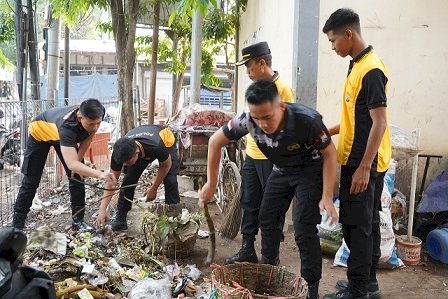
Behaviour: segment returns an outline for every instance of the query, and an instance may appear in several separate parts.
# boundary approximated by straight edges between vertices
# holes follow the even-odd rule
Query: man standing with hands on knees
[[[347,281],[338,281],[337,286],[340,292],[324,296],[324,299],[350,299],[355,298],[376,299],[381,297],[376,276],[376,271],[379,259],[381,255],[380,248],[381,239],[379,221],[379,213],[384,180],[384,175],[388,168],[391,157],[391,146],[387,115],[387,99],[386,95],[388,76],[385,65],[373,50],[372,46],[368,46],[361,35],[359,15],[350,9],[339,9],[332,14],[323,27],[323,31],[327,36],[332,45],[332,49],[341,57],[352,56],[345,84],[342,102],[342,116],[340,124],[330,129],[331,135],[339,134],[339,140],[337,152],[338,161],[341,165],[340,194],[340,218],[343,229],[343,235],[350,252],[348,262]]]
[[[243,211],[243,215],[241,224],[242,244],[241,249],[231,257],[225,259],[224,264],[230,264],[236,262],[250,262],[257,263],[258,259],[254,247],[255,237],[258,233],[259,227],[259,223],[258,219],[260,206],[262,198],[262,193],[268,177],[272,170],[273,164],[259,149],[254,139],[248,133],[247,138],[246,156],[242,170],[242,175],[241,196],[240,200]],[[251,80],[266,79],[272,80],[276,85],[281,101],[292,103],[295,99],[292,89],[282,81],[278,72],[272,69],[272,57],[270,49],[267,42],[263,41],[246,47],[242,49],[242,60],[236,63],[236,66],[245,65],[247,74]]]
[[[199,193],[199,205],[201,206],[211,201],[216,189],[221,149],[225,145],[250,133],[263,153],[274,165],[265,187],[259,213],[259,220],[262,239],[261,263],[275,265],[279,264],[279,247],[282,236],[284,218],[293,197],[296,196],[298,202],[293,211],[295,239],[300,251],[301,263],[301,274],[308,283],[309,287],[308,298],[317,299],[322,268],[322,256],[316,226],[321,220],[320,212],[325,210],[335,223],[338,216],[333,204],[333,190],[336,173],[336,151],[320,114],[316,111],[302,105],[281,102],[275,83],[268,79],[260,79],[251,84],[245,94],[249,110],[239,114],[211,136],[209,141],[208,156],[207,182]]]

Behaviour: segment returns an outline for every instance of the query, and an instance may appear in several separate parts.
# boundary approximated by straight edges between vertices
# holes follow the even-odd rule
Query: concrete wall
[[[421,127],[421,147],[423,153],[445,155],[443,160],[432,160],[426,186],[436,174],[448,166],[448,135],[446,131],[448,124],[448,106],[447,95],[448,91],[446,66],[448,62],[448,53],[447,42],[444,37],[448,26],[448,1],[436,0],[429,2],[417,0],[401,0],[391,1],[383,0],[371,1],[321,0],[320,21],[320,30],[332,12],[341,7],[350,7],[360,14],[363,37],[375,50],[383,59],[388,69],[390,78],[388,97],[389,117],[390,123],[396,125],[409,133],[416,127]],[[329,125],[337,123],[340,117],[341,94],[350,58],[342,59],[333,52],[325,34],[322,33],[319,41],[318,98],[317,108],[324,116],[325,122]],[[402,161],[397,176],[397,184],[405,194],[409,194],[410,170],[410,162]],[[422,158],[419,166],[418,191],[424,167]]]
[[[432,160],[425,186],[442,170],[448,167],[448,135],[445,131],[448,126],[448,102],[445,98],[448,92],[448,72],[445,71],[448,60],[448,50],[445,32],[448,27],[448,0],[433,0],[429,3],[421,0],[385,0],[369,1],[337,0],[320,0],[319,32],[332,12],[341,7],[349,7],[360,13],[363,36],[368,43],[373,45],[375,50],[383,59],[389,71],[390,81],[388,94],[390,123],[398,126],[410,134],[415,127],[421,127],[421,147],[423,153],[445,155],[443,159]],[[293,71],[294,9],[299,1],[289,0],[249,0],[246,12],[241,15],[240,22],[241,26],[239,48],[264,40],[268,41],[273,55],[273,68],[279,71],[285,81],[293,87],[292,76]],[[318,48],[317,108],[323,115],[326,123],[329,127],[340,120],[341,96],[350,57],[343,59],[333,52],[325,34],[320,33]],[[409,194],[410,171],[411,161],[402,161],[399,166],[397,176],[397,185],[405,194]],[[243,67],[239,67],[238,100],[238,111],[244,107],[244,91],[250,83]],[[420,160],[417,192],[419,189],[424,166],[424,159]]]
[[[246,12],[240,16],[240,27],[241,25],[238,59],[241,57],[241,49],[256,42],[267,41],[270,47],[273,58],[273,69],[279,71],[284,82],[292,86],[293,36],[294,0],[249,0],[247,6]],[[250,85],[251,81],[247,76],[245,66],[239,67],[238,99],[238,111],[241,111],[245,106],[244,95],[246,88]]]

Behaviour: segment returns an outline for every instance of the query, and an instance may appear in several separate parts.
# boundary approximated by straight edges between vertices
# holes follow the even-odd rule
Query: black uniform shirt
[[[322,164],[322,158],[320,150],[325,148],[332,141],[329,133],[322,121],[322,116],[316,111],[303,105],[297,104],[286,103],[286,121],[283,129],[278,133],[274,135],[268,135],[262,131],[251,117],[249,111],[244,111],[236,116],[223,127],[224,134],[231,140],[236,140],[249,133],[253,136],[259,148],[268,159],[278,168],[302,168]]]
[[[90,135],[82,126],[77,117],[77,113],[80,108],[77,106],[69,106],[65,107],[58,107],[46,110],[46,111],[38,115],[29,125],[29,132],[32,137],[38,141],[47,142],[54,144],[60,144],[61,146],[74,147],[79,143],[87,139]]]
[[[138,157],[152,161],[156,159],[162,162],[168,158],[171,152],[176,150],[175,143],[175,136],[169,128],[157,125],[143,125],[129,131],[125,136],[134,140],[135,141],[140,152]],[[123,163],[118,163],[114,157],[112,152],[111,169],[115,171],[119,171],[123,168]]]

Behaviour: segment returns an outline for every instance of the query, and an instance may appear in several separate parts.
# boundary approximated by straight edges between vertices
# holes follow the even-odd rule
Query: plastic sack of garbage
[[[390,190],[393,190],[394,186],[393,186],[395,179],[395,162],[392,159],[390,169],[386,174],[384,180],[384,185],[381,198],[382,211],[379,212],[380,216],[381,250],[380,264],[379,266],[383,268],[395,268],[404,266],[403,262],[397,256],[395,244],[395,235],[393,229],[393,224],[391,214],[392,199]],[[335,255],[334,264],[340,266],[347,267],[347,262],[350,252],[344,240],[341,246]]]
[[[137,283],[131,290],[128,297],[130,299],[171,299],[171,283],[167,277],[159,280],[155,280],[151,278],[145,279]]]

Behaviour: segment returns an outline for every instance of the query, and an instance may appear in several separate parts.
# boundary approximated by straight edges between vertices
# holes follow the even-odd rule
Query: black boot
[[[308,288],[307,299],[319,299],[319,292],[318,294],[319,286],[319,281],[316,282],[308,284]]]
[[[369,299],[369,295],[367,294],[363,296],[357,297],[355,297],[347,290],[343,291],[341,291],[336,293],[324,295],[323,299]]]
[[[85,222],[84,221],[85,210],[85,206],[72,206],[72,228],[73,230],[81,232],[94,231],[94,228]]]
[[[260,262],[260,264],[269,264],[274,266],[278,266],[280,264],[280,260],[278,256],[276,258],[272,259],[267,258],[263,256],[262,255]]]
[[[381,292],[380,292],[378,283],[375,279],[375,281],[370,281],[368,285],[368,294],[370,299],[380,299],[381,297]],[[340,290],[340,291],[344,291],[348,290],[349,286],[349,282],[346,280],[338,280],[336,284],[336,288]]]
[[[124,212],[120,209],[118,209],[116,213],[115,218],[112,223],[111,228],[113,231],[120,232],[127,231],[128,229],[127,223],[126,220],[127,216],[127,212]]]
[[[243,235],[242,246],[240,250],[234,255],[224,260],[224,264],[226,265],[228,264],[232,264],[236,262],[241,262],[258,263],[258,259],[255,251],[254,246],[255,237],[246,235]]]
[[[23,230],[25,226],[25,222],[27,215],[27,213],[24,213],[14,212],[13,217],[13,221],[12,225],[13,227],[18,229]]]

